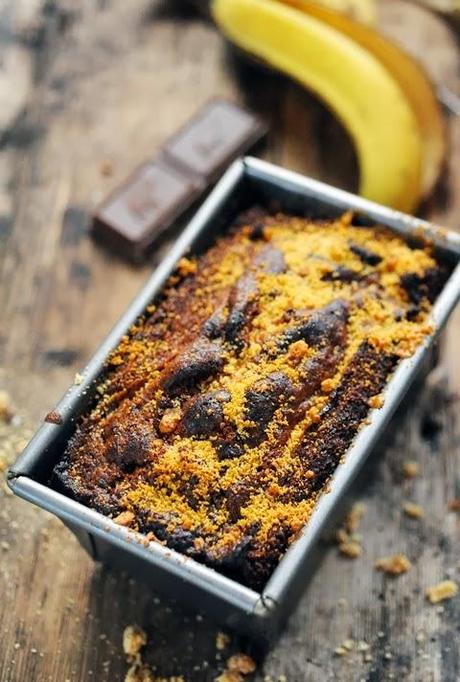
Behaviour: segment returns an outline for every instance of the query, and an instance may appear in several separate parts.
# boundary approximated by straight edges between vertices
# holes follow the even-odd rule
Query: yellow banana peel
[[[356,146],[360,169],[360,193],[367,198],[410,213],[417,205],[421,196],[423,143],[418,122],[411,105],[398,83],[378,58],[349,36],[315,17],[277,0],[212,0],[211,11],[217,24],[228,38],[240,48],[286,74],[314,92],[333,110],[349,132]]]
[[[368,25],[375,25],[377,18],[376,0],[315,0],[316,3],[330,10],[345,14],[351,18]]]
[[[423,145],[421,188],[422,196],[429,196],[441,172],[446,151],[446,135],[444,119],[431,81],[422,66],[413,58],[373,29],[351,20],[347,17],[329,10],[310,0],[279,0],[282,2],[327,23],[352,39],[375,56],[386,67],[400,87],[411,105],[418,123]]]
[[[431,9],[444,14],[451,15],[460,15],[460,0],[416,0],[417,4],[423,5]]]

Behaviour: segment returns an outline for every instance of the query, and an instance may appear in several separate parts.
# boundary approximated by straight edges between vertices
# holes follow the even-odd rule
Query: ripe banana
[[[356,146],[360,168],[360,193],[368,198],[404,211],[413,211],[421,196],[422,140],[418,123],[409,101],[386,67],[371,53],[348,36],[313,16],[276,0],[212,0],[211,11],[217,24],[228,38],[239,47],[285,73],[316,93],[335,112],[351,135]]]
[[[353,21],[338,13],[329,11],[312,0],[282,0],[280,1],[325,22],[345,34],[374,55],[386,67],[407,97],[417,120],[423,144],[421,190],[424,197],[429,195],[437,181],[445,158],[446,148],[445,124],[435,91],[429,78],[422,67],[411,57],[373,29]]]
[[[433,10],[446,14],[460,14],[460,0],[416,0],[418,4],[424,5]]]
[[[352,18],[365,24],[372,25],[376,23],[377,14],[376,7],[376,0],[314,0],[319,4],[331,10],[342,13]]]

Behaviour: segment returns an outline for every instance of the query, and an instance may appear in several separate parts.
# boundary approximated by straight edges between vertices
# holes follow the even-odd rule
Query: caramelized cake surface
[[[285,550],[309,518],[317,500],[371,408],[381,404],[378,397],[399,360],[411,355],[430,330],[428,312],[447,275],[428,246],[411,248],[400,237],[380,227],[355,227],[349,214],[329,223],[281,215],[271,216],[250,212],[198,260],[182,259],[162,295],[110,356],[96,406],[83,418],[53,476],[54,484],[84,503],[114,518],[124,511],[124,523],[257,589],[262,587]]]

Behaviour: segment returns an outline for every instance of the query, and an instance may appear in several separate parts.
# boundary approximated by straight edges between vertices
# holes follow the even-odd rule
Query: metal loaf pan
[[[415,376],[434,341],[460,297],[460,236],[422,221],[385,208],[358,197],[253,158],[245,158],[232,165],[174,244],[167,256],[92,358],[83,372],[84,382],[71,387],[55,409],[63,417],[60,425],[44,423],[9,472],[9,484],[14,493],[55,514],[72,530],[93,558],[124,569],[148,582],[155,589],[200,610],[208,611],[214,618],[230,627],[268,638],[277,632],[295,606],[313,570],[315,544],[324,530],[333,510],[378,440],[389,420]],[[453,267],[452,274],[434,305],[432,315],[436,331],[418,349],[412,357],[401,362],[386,387],[384,406],[371,412],[369,423],[359,432],[344,461],[337,468],[328,493],[322,496],[309,523],[284,556],[262,593],[258,593],[193,560],[152,541],[147,547],[141,535],[129,529],[121,527],[108,518],[53,490],[47,484],[53,467],[60,458],[80,416],[95,396],[95,383],[103,370],[105,358],[161,289],[180,257],[187,252],[200,253],[229,226],[237,213],[254,204],[279,207],[286,211],[316,217],[333,217],[351,208],[363,222],[380,223],[407,237],[422,236],[433,240]]]

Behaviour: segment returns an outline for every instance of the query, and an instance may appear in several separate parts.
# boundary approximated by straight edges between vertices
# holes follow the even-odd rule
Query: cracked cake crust
[[[436,260],[430,245],[411,246],[385,228],[355,226],[351,213],[329,222],[252,211],[239,219],[233,228],[199,259],[182,259],[164,290],[110,356],[95,406],[82,419],[53,475],[52,485],[111,518],[129,518],[129,526],[254,588],[261,589],[288,546],[308,520],[319,497],[356,434],[400,359],[411,355],[431,329],[428,318],[431,305],[448,275],[445,267]]]

